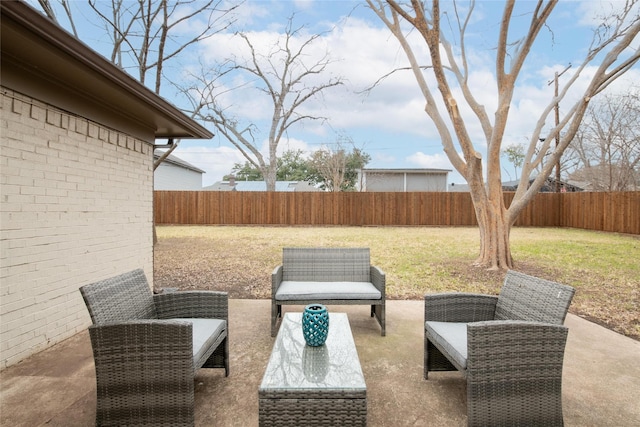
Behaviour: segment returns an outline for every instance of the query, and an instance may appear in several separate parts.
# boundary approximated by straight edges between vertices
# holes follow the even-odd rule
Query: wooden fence
[[[207,191],[155,191],[155,224],[263,225],[318,225],[381,226],[471,226],[477,224],[471,199],[469,193],[449,192],[342,192],[335,193],[315,192],[229,192]],[[635,234],[640,234],[640,192],[582,192],[578,193],[539,193],[519,216],[515,226],[568,227]],[[508,204],[513,198],[514,193],[505,193],[505,200]]]

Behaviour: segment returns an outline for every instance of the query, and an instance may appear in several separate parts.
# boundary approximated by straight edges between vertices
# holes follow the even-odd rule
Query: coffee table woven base
[[[329,426],[366,426],[367,420],[367,405],[366,398],[360,393],[336,393],[326,394],[318,393],[314,398],[313,393],[307,393],[308,398],[294,398],[290,396],[284,397],[282,393],[260,393],[259,425],[266,427],[299,426],[306,425]]]
[[[312,425],[323,426],[367,426],[367,409],[366,386],[346,313],[330,313],[330,324],[328,337],[324,346],[314,347],[307,346],[302,334],[301,313],[286,313],[277,336],[258,394],[259,400],[259,425],[263,427],[271,426],[278,427]]]

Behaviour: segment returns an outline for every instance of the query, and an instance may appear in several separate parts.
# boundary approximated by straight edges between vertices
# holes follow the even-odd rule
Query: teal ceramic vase
[[[329,327],[329,315],[326,307],[321,304],[311,304],[306,306],[302,315],[302,325],[303,335],[307,345],[314,347],[321,346],[324,344],[327,338]]]

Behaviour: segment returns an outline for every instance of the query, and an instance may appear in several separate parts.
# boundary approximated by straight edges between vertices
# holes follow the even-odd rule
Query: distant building
[[[447,191],[452,192],[469,192],[470,190],[468,184],[455,183],[451,183],[448,187]]]
[[[202,175],[206,172],[177,157],[173,155],[169,155],[158,167],[154,173],[154,190],[174,190],[178,191],[193,190],[202,190]],[[160,152],[156,154],[154,152],[154,162],[163,154]]]
[[[556,192],[556,180],[553,178],[547,178],[544,183],[538,192]],[[559,184],[560,192],[579,192],[584,189],[577,186],[564,181],[560,181]],[[504,191],[516,191],[519,185],[519,181],[510,181],[508,182],[503,182],[502,186]],[[535,178],[529,179],[529,186],[531,185]]]
[[[223,181],[217,182],[210,186],[204,187],[203,190],[210,191],[249,191],[266,192],[266,181],[237,181],[233,178],[228,181]],[[305,181],[276,181],[276,191],[281,192],[311,192],[322,191],[322,190]]]
[[[433,192],[443,192],[447,191],[447,180],[450,170],[438,169],[363,169],[359,171],[358,182],[358,187],[359,191],[375,192],[412,192],[416,191]]]

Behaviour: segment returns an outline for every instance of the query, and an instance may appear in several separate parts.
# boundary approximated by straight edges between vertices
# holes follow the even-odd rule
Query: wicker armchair
[[[563,324],[575,290],[571,287],[512,271],[508,271],[500,295],[496,296],[464,293],[434,294],[425,296],[424,376],[427,380],[429,371],[444,371],[459,370],[466,376],[467,385],[468,426],[502,425],[563,425],[561,387],[563,359],[568,330]]]
[[[194,375],[198,368],[225,368],[225,376],[229,374],[228,327],[228,297],[226,293],[209,291],[177,292],[153,295],[143,271],[139,269],[112,278],[81,287],[81,292],[93,322],[89,329],[95,364],[97,387],[96,425],[194,425]]]

